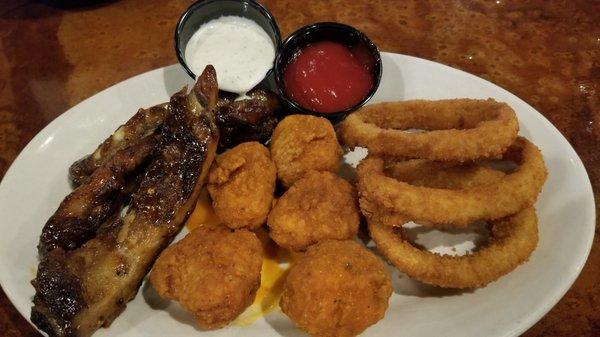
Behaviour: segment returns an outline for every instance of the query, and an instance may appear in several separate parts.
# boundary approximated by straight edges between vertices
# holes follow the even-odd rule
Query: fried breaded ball
[[[270,231],[270,236],[279,246],[293,250],[302,250],[315,243],[329,239],[340,240],[350,239],[357,234],[360,219],[357,203],[357,192],[351,184],[331,172],[322,172],[310,171],[287,190],[274,206],[267,221]]]
[[[289,187],[306,173],[311,170],[337,172],[342,154],[341,148],[338,142],[332,125],[327,119],[308,115],[290,115],[282,120],[277,126],[274,131],[269,145],[273,159],[277,167],[277,175],[284,186]]]
[[[263,250],[259,240],[254,233],[246,230],[231,230],[223,225],[212,229],[200,228],[189,233],[185,238],[164,250],[157,260],[150,274],[150,281],[161,297],[178,301],[184,309],[194,315],[199,326],[206,329],[219,328],[231,322],[253,302],[260,283]]]
[[[242,228],[254,229],[263,225],[271,208],[276,182],[276,167],[270,157],[269,149],[257,142],[246,142],[238,145],[219,156],[211,168],[208,179],[207,187],[213,202],[213,207],[217,215],[225,225],[233,229]]]
[[[314,336],[331,337],[346,337],[358,335],[368,327],[383,318],[392,292],[392,287],[390,277],[381,260],[360,244],[349,240],[347,241],[327,241],[311,246],[295,265],[293,265],[285,282],[280,304],[282,311],[289,316],[296,326]]]

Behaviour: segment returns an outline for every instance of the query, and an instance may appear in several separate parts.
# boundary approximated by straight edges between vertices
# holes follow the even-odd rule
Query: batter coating
[[[269,145],[273,159],[277,167],[278,177],[285,187],[289,187],[310,170],[337,172],[339,168],[342,152],[332,125],[327,119],[308,115],[290,115],[282,120],[277,126],[274,131]]]
[[[352,238],[357,234],[360,218],[357,203],[357,194],[353,186],[343,179],[330,172],[318,172],[312,171],[293,185],[278,201],[269,215],[268,222],[271,237],[279,246],[296,251],[305,249],[312,244],[326,240],[343,240]]]
[[[384,317],[392,291],[392,287],[390,277],[381,260],[361,245],[353,241],[328,241],[311,246],[304,255],[292,268],[286,280],[280,304],[282,311],[291,318],[295,325],[314,336],[340,337],[355,336]]]
[[[208,179],[208,188],[215,212],[224,224],[233,229],[243,228],[254,229],[264,224],[271,208],[276,180],[276,168],[266,147],[257,142],[248,142],[240,144],[217,157],[216,162],[212,167]]]
[[[185,310],[193,314],[199,326],[206,329],[220,328],[232,321],[252,303],[260,284],[261,269],[263,256],[261,243],[254,233],[246,230],[232,230],[223,226],[212,229],[200,228],[193,231],[180,241],[169,247],[159,256],[150,275],[150,280],[160,297],[177,300]]]

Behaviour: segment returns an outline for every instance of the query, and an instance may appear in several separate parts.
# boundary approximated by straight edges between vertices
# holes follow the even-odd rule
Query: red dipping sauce
[[[369,93],[373,85],[374,79],[371,69],[370,55],[363,51],[353,50],[340,43],[328,41],[312,43],[303,49],[289,62],[284,71],[284,84],[286,93],[297,103],[303,107],[318,112],[327,113],[338,112],[352,107],[364,99]]]

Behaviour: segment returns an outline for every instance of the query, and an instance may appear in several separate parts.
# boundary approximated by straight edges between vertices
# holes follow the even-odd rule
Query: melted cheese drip
[[[235,326],[248,326],[261,317],[278,308],[279,299],[280,299],[285,279],[289,270],[289,266],[294,257],[290,252],[278,246],[270,239],[266,230],[260,227],[256,233],[262,244],[264,257],[261,272],[261,283],[260,287],[257,291],[255,299],[252,305],[245,310],[233,323]],[[209,195],[205,187],[199,197],[194,210],[187,221],[186,226],[190,231],[203,227],[213,227],[218,226],[221,222],[213,209]]]
[[[261,228],[255,232],[261,241],[264,251],[264,256],[261,273],[261,285],[257,292],[255,299],[252,305],[245,310],[232,324],[243,327],[251,324],[261,317],[278,308],[279,300],[281,296],[285,279],[289,271],[289,264],[291,257],[288,251],[276,245],[269,237],[266,231]]]
[[[191,231],[198,228],[203,227],[208,227],[210,228],[215,227],[221,223],[212,206],[209,194],[206,188],[203,188],[199,196],[194,210],[188,219],[186,223],[187,229]]]

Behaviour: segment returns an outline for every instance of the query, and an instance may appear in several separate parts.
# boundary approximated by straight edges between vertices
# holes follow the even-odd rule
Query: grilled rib
[[[132,192],[124,188],[138,169],[144,165],[157,143],[157,136],[151,135],[142,139],[132,146],[119,150],[96,170],[85,183],[77,188],[63,200],[57,210],[47,222],[42,230],[38,250],[41,257],[54,248],[60,247],[67,251],[77,248],[94,236],[97,229],[120,205],[123,198],[127,198]]]
[[[125,307],[127,302],[133,298],[156,257],[170,242],[179,231],[193,207],[215,154],[218,143],[218,133],[213,114],[218,92],[214,68],[208,65],[189,95],[185,95],[185,90],[174,95],[170,102],[171,110],[163,126],[157,154],[153,158],[125,215],[97,231],[96,237],[88,241],[78,249],[68,252],[59,247],[52,250],[41,260],[36,278],[32,283],[36,290],[31,316],[32,322],[51,336],[89,336],[101,326],[108,326]]]
[[[169,107],[168,103],[164,103],[145,109],[141,109],[124,124],[119,127],[115,132],[102,143],[97,148],[92,154],[88,155],[72,164],[69,169],[69,174],[72,184],[76,187],[81,185],[86,182],[94,171],[119,151],[135,144],[142,139],[154,133],[163,123],[168,113]]]
[[[281,107],[280,98],[275,94],[267,90],[258,89],[250,91],[247,98],[240,100],[234,100],[234,97],[222,97],[219,101],[216,114],[217,124],[221,132],[220,143],[220,148],[230,148],[243,142],[254,141],[264,142],[269,139],[278,121],[277,112]]]

